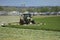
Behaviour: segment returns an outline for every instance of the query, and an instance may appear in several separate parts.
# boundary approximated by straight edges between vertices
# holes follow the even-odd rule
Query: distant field
[[[26,25],[8,25],[7,27],[0,27],[0,40],[60,40],[60,16],[36,16],[32,18],[35,19],[36,23],[45,23],[45,24],[37,24],[36,25],[34,24],[34,25],[27,25],[27,26]],[[19,16],[0,16],[0,23],[2,23],[2,22],[11,23],[11,22],[19,22],[19,20],[20,19]],[[48,31],[48,30],[51,30],[51,31]],[[53,29],[54,31],[52,31]],[[13,28],[12,28],[13,27]],[[47,30],[47,31],[46,30]]]

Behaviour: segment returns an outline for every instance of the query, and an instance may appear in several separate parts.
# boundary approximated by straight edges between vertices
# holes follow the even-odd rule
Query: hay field
[[[24,29],[22,28],[21,30],[20,28],[12,28],[12,27],[0,27],[0,40],[60,40],[60,31],[46,31],[46,30],[34,30],[34,29],[28,29],[28,28],[27,29]],[[46,19],[46,17],[41,18],[42,16],[39,17],[34,17],[35,21],[38,23],[38,22],[45,22],[45,23],[49,23],[44,28],[49,28],[50,26],[52,26],[51,29],[54,25],[55,27],[57,26],[57,28],[60,27],[60,19],[59,18],[60,18],[60,16],[57,16],[58,17],[54,16],[53,18],[50,17],[49,19]],[[19,16],[0,16],[0,24],[1,22],[18,22],[19,21]],[[53,19],[51,20],[51,19]],[[37,28],[37,26],[36,27]],[[48,17],[47,18],[48,18]],[[54,18],[55,17],[55,18]],[[41,18],[41,19],[40,18]],[[53,25],[52,25],[53,24]],[[55,25],[54,24],[55,24]],[[32,27],[33,27],[33,26]],[[42,27],[43,27],[43,26]],[[60,28],[59,28],[60,29]]]

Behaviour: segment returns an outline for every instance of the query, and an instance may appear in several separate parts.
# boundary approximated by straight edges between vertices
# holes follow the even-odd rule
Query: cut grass
[[[22,29],[14,28],[4,27],[0,27],[0,40],[60,40],[60,32],[55,31],[51,31],[39,30],[26,29]]]

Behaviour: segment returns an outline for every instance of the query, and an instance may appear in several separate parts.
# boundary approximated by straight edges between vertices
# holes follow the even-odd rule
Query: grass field
[[[38,16],[40,17],[33,17],[34,21],[35,19],[36,24],[32,25],[25,25],[27,26],[23,25],[8,25],[7,27],[19,28],[30,29],[35,29],[40,30],[38,29],[47,30],[51,30],[56,31],[60,31],[60,16],[42,16],[44,17]],[[15,21],[15,20],[14,19],[14,21]],[[38,25],[38,23],[39,23],[39,24]]]
[[[33,17],[37,23],[46,23],[46,25],[44,25],[42,24],[42,25],[39,24],[39,25],[37,24],[36,25],[27,25],[27,26],[24,26],[24,25],[22,26],[21,25],[19,26],[19,25],[16,25],[14,26],[14,25],[11,25],[11,28],[10,25],[8,27],[0,27],[0,40],[60,40],[60,16],[39,16],[39,17]],[[19,17],[18,16],[0,16],[0,23],[2,23],[2,22],[10,23],[10,22],[18,22],[19,21]],[[45,29],[50,29],[50,30],[57,30],[57,31],[46,31]],[[38,29],[41,29],[41,30],[38,30]],[[35,29],[37,29],[36,31]],[[18,27],[16,28],[16,27]],[[11,19],[11,20],[10,19]],[[13,27],[13,28],[12,28]],[[33,30],[34,29],[34,30]],[[43,29],[44,29],[44,30]]]

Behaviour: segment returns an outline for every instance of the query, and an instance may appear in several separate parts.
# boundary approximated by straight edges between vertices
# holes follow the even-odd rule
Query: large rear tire
[[[24,20],[20,19],[20,20],[19,24],[22,25],[24,24]]]

